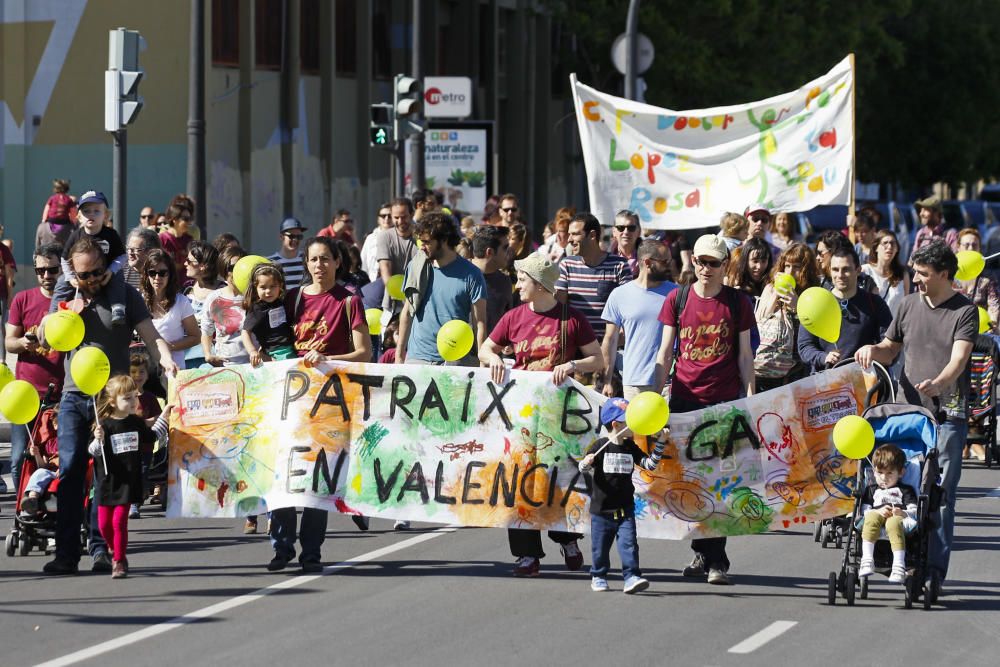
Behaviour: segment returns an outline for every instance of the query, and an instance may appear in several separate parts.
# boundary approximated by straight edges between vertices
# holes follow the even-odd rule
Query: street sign
[[[424,77],[424,116],[442,118],[466,118],[472,114],[472,83],[470,77]]]
[[[641,33],[637,33],[638,47],[638,53],[636,65],[636,74],[640,75],[646,72],[652,64],[655,52],[653,44],[647,36]],[[625,33],[621,33],[615,40],[611,48],[611,60],[618,72],[624,75],[626,72],[626,63],[627,55]]]

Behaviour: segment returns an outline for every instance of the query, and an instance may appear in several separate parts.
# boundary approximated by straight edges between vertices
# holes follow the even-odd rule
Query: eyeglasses
[[[388,213],[384,213],[386,214],[379,213],[377,217],[380,218],[386,218],[390,217],[390,214]]]
[[[150,219],[154,218],[154,214],[147,214],[143,215],[140,215],[140,219]]]
[[[501,208],[500,210],[506,213],[511,213],[519,211],[518,207],[509,207],[507,208]]]
[[[716,269],[721,267],[723,262],[720,260],[714,259],[710,259],[694,258],[694,263],[700,266]]]
[[[90,271],[82,271],[76,272],[76,276],[78,280],[88,280],[94,278],[101,277],[105,272],[105,268],[101,268],[96,270]]]
[[[287,238],[294,241],[300,241],[304,238],[303,234],[286,233],[282,234]]]
[[[126,249],[128,254],[133,255],[137,255],[147,251],[147,248],[143,247],[139,247],[135,248],[134,247],[130,247]]]
[[[40,277],[45,274],[52,275],[57,275],[60,271],[60,266],[51,266],[49,267],[36,267],[34,270],[36,275]]]
[[[627,232],[625,231],[632,232],[637,231],[638,226],[633,224],[627,225],[615,225],[615,229],[619,232]]]
[[[151,278],[159,278],[166,277],[170,274],[168,269],[155,270],[157,269],[150,269],[146,271],[146,275]]]

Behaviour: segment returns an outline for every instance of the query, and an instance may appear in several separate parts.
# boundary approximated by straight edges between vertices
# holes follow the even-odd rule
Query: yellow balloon
[[[15,379],[14,374],[8,366],[4,363],[0,363],[0,391],[8,384]]]
[[[266,258],[256,255],[249,255],[241,258],[237,261],[233,269],[233,282],[236,288],[240,293],[244,293],[249,285],[250,278],[255,267],[260,264],[270,262]]]
[[[469,323],[456,319],[445,323],[440,329],[437,336],[437,345],[439,353],[445,361],[456,361],[463,358],[471,351],[474,341],[473,331]]]
[[[987,310],[981,307],[978,307],[979,323],[979,333],[982,334],[988,333],[992,328],[992,322]]]
[[[795,278],[790,274],[782,272],[776,274],[774,280],[774,287],[776,291],[783,292],[790,292],[795,290],[796,286]]]
[[[820,287],[809,287],[799,297],[797,307],[798,317],[803,326],[812,334],[832,344],[836,344],[839,338],[842,320],[842,313],[838,302],[831,292]]]
[[[956,279],[964,281],[973,280],[978,277],[985,267],[985,261],[981,253],[969,250],[957,252],[956,257],[958,261],[958,269],[956,273]]]
[[[56,351],[67,352],[79,346],[83,339],[85,331],[85,327],[82,317],[78,314],[70,310],[60,310],[45,316],[43,322],[44,334],[47,345]]]
[[[0,411],[12,424],[26,424],[34,418],[39,410],[40,402],[37,390],[29,383],[23,380],[11,380],[0,392]]]
[[[71,377],[79,390],[88,395],[95,395],[103,389],[110,376],[110,363],[106,354],[99,348],[91,346],[83,348],[76,352],[71,361],[70,366]]]
[[[866,457],[872,452],[875,442],[875,436],[872,426],[862,417],[855,415],[850,415],[840,419],[834,427],[832,436],[835,447],[844,457],[852,459],[862,459]]]
[[[391,276],[386,286],[386,288],[391,298],[398,300],[404,300],[403,285],[404,279],[402,274],[396,274]]]
[[[365,314],[370,334],[374,335],[378,335],[382,332],[381,320],[383,312],[380,308],[369,308],[365,310]]]
[[[626,424],[634,434],[647,436],[656,433],[663,429],[669,420],[670,411],[666,400],[660,394],[650,391],[640,393],[630,401],[625,412]]]

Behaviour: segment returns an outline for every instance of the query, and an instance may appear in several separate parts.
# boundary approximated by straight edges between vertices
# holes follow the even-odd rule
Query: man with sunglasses
[[[299,287],[302,282],[305,271],[302,253],[300,249],[306,227],[294,217],[284,219],[279,228],[279,237],[281,244],[277,252],[269,256],[268,259],[279,266],[284,275],[287,290]]]
[[[501,196],[500,202],[498,207],[499,219],[497,223],[498,226],[509,227],[516,222],[520,221],[518,199],[514,194],[508,193]]]
[[[624,257],[634,278],[638,277],[640,268],[637,253],[638,242],[641,237],[642,232],[637,214],[624,208],[616,214],[612,231],[613,240],[609,251],[613,254]]]
[[[145,206],[140,210],[139,221],[139,226],[134,229],[147,228],[156,231],[157,229],[156,221],[157,217],[155,212],[151,206]]]
[[[393,226],[390,207],[388,201],[378,206],[377,223],[376,228],[370,233],[366,237],[361,249],[361,264],[362,270],[366,272],[370,281],[374,282],[379,276],[379,267],[377,259],[377,236],[380,231],[391,229]]]
[[[678,351],[671,389],[670,410],[676,414],[693,411],[753,394],[755,387],[751,330],[755,322],[752,303],[745,294],[723,284],[729,262],[729,253],[724,240],[714,234],[702,235],[696,242],[693,251],[696,280],[690,287],[675,290],[668,295],[659,314],[659,320],[664,326],[656,362],[655,389],[662,390],[674,361],[675,340]],[[726,537],[693,539],[691,546],[696,556],[683,572],[686,577],[706,577],[709,584],[726,585],[730,583],[728,572],[730,564],[726,551]]]
[[[779,248],[771,243],[769,239],[772,216],[770,210],[762,204],[758,203],[747,207],[744,216],[749,220],[749,226],[746,240],[756,237],[765,241],[768,245],[771,251],[773,260],[777,260],[781,252]]]
[[[61,248],[54,244],[40,246],[35,252],[33,258],[35,274],[40,286],[17,293],[11,302],[9,319],[5,327],[5,339],[7,352],[18,355],[14,378],[27,381],[38,391],[40,399],[46,395],[50,383],[54,386],[56,397],[61,390],[64,376],[63,354],[42,346],[38,340],[37,329],[42,319],[48,312],[53,293],[60,271],[60,260]],[[28,439],[29,425],[11,424],[11,469],[14,492],[19,488],[21,467]]]

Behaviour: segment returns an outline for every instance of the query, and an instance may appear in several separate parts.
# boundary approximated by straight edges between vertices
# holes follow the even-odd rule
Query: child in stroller
[[[870,577],[874,572],[874,556],[875,544],[883,530],[890,541],[892,552],[892,564],[889,579],[890,583],[904,583],[906,574],[905,559],[905,534],[915,530],[918,499],[914,486],[900,481],[907,467],[907,459],[902,450],[890,443],[877,449],[872,456],[872,469],[875,481],[867,485],[861,496],[861,509],[863,514],[862,541],[862,556],[858,573],[860,577]]]
[[[40,444],[31,441],[28,451],[29,456],[33,459],[36,467],[25,484],[20,505],[21,513],[29,518],[38,514],[41,507],[49,497],[48,489],[51,484],[58,476],[59,465],[58,442],[54,437]]]

